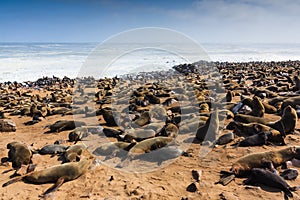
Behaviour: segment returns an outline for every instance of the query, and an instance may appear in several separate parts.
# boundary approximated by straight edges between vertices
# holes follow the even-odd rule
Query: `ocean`
[[[1,71],[0,82],[11,81],[33,81],[44,76],[56,76],[61,77],[66,76],[74,78],[86,71],[87,66],[87,60],[89,60],[91,53],[97,51],[98,43],[0,43],[0,69]],[[186,52],[181,52],[182,48],[177,52],[175,47],[173,52],[167,51],[163,49],[141,48],[136,49],[136,50],[124,53],[120,56],[112,60],[109,66],[96,66],[99,72],[98,75],[105,76],[112,76],[143,71],[168,70],[173,66],[181,63],[192,62],[202,60],[202,56],[190,49],[185,49]],[[259,61],[273,61],[300,60],[300,44],[236,44],[228,44],[204,43],[200,45],[206,55],[205,58],[211,61],[231,61],[236,62]],[[99,55],[99,59],[108,58],[110,53],[117,50],[117,46],[100,48]],[[189,58],[184,57],[189,54]]]

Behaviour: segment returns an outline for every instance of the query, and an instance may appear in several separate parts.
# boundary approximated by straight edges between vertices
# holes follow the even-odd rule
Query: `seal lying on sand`
[[[53,166],[39,171],[34,171],[19,177],[17,177],[3,184],[2,187],[5,187],[11,184],[21,180],[28,181],[28,182],[41,184],[54,182],[55,184],[46,191],[45,191],[43,195],[50,194],[48,193],[53,192],[57,190],[64,182],[69,181],[76,179],[85,173],[92,164],[94,157],[90,157],[82,159],[78,162],[65,163],[65,164]]]
[[[244,181],[244,184],[251,184],[249,185],[257,184],[261,184],[275,188],[276,188],[284,192],[285,199],[288,199],[288,197],[293,197],[293,195],[290,191],[294,191],[298,188],[296,187],[291,187],[283,178],[278,175],[267,170],[257,168],[253,168],[251,171],[251,175],[248,179]]]
[[[60,132],[66,130],[72,130],[76,128],[78,126],[84,126],[87,124],[84,122],[78,121],[60,120],[58,121],[57,121],[53,124],[49,126],[50,130],[50,132]]]
[[[68,147],[68,146],[61,145],[55,144],[49,144],[51,145],[47,145],[42,148],[39,150],[37,152],[42,155],[49,154],[53,155],[58,154],[64,153]]]
[[[174,142],[174,139],[169,137],[154,137],[156,138],[152,138],[144,140],[132,147],[129,151],[130,154],[143,154],[159,148],[161,148],[171,143],[172,142]]]
[[[240,177],[242,177],[250,174],[252,168],[268,168],[274,171],[274,166],[275,168],[277,167],[294,158],[299,158],[300,156],[300,147],[296,146],[292,146],[280,150],[263,152],[250,154],[242,157],[235,162],[232,166],[230,172],[227,172],[223,171],[220,173],[224,173],[231,176],[222,177],[218,183],[223,183],[221,184],[226,185],[229,183],[233,180],[235,176]],[[229,179],[227,178],[230,177]]]

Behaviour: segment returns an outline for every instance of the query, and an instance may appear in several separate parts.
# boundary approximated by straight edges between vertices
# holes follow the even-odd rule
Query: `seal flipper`
[[[5,187],[9,185],[22,180],[24,176],[20,176],[15,178],[11,180],[10,180],[2,185],[2,187]]]
[[[293,195],[290,190],[285,190],[284,193],[284,199],[287,200],[289,199],[289,197],[293,198]]]
[[[54,192],[64,183],[65,179],[65,177],[60,177],[55,184],[46,190],[41,196],[45,197],[46,196],[50,193]]]
[[[231,181],[235,179],[235,175],[231,173],[229,176],[229,174],[222,176],[218,182],[215,182],[215,184],[219,184],[219,183],[223,185],[224,186],[228,185]]]

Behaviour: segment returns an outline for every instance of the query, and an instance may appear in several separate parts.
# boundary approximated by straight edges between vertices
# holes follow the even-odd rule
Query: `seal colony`
[[[204,171],[202,175],[206,183],[201,186],[201,177],[197,179],[193,193],[184,188],[181,193],[183,199],[190,195],[201,199],[206,190],[211,190],[204,185],[216,182],[243,190],[241,185],[261,184],[276,188],[284,192],[286,198],[297,196],[296,186],[300,184],[297,169],[286,169],[289,163],[296,163],[300,159],[299,130],[299,114],[300,102],[299,61],[231,63],[227,62],[200,62],[179,65],[168,71],[130,74],[119,77],[95,79],[91,77],[72,79],[65,77],[61,79],[57,77],[45,77],[33,82],[6,82],[0,84],[0,133],[5,138],[1,144],[3,149],[1,169],[5,176],[0,180],[6,191],[15,186],[14,182],[23,181],[24,188],[26,183],[41,184],[51,182],[56,184],[46,190],[38,189],[39,194],[48,194],[55,191],[66,181],[76,182],[80,176],[89,177],[92,157],[99,161],[113,163],[111,166],[121,169],[133,169],[138,172],[146,171],[144,166],[157,169],[163,167],[168,173],[168,167],[172,168],[171,161],[179,163],[176,176],[182,176],[186,170]],[[204,160],[199,159],[197,154],[202,147],[208,147],[211,152]],[[126,199],[132,195],[139,198],[144,195],[137,192],[126,192]],[[102,184],[104,188],[114,187],[113,179],[108,185],[104,179]],[[249,178],[241,184],[237,184],[231,180],[239,181],[240,177]],[[216,162],[217,169],[204,161],[209,159],[211,163]],[[22,138],[22,134],[29,136],[32,129],[34,137]],[[294,182],[290,182],[281,177],[293,177]],[[213,157],[222,154],[218,162]],[[226,191],[218,185],[214,185],[218,190]],[[25,173],[20,169],[24,166],[28,167]],[[206,199],[217,199],[209,194]],[[57,171],[77,172],[71,174]],[[265,196],[274,194],[266,191]],[[16,170],[13,174],[8,171],[12,169]],[[66,191],[63,185],[60,190]],[[33,170],[35,164],[38,169]],[[187,169],[190,165],[194,169]],[[186,186],[191,184],[185,181]],[[84,144],[88,145],[88,151]],[[97,199],[97,194],[93,193]]]

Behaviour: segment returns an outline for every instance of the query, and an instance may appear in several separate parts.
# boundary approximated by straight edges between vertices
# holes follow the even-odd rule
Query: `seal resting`
[[[275,188],[276,188],[284,192],[285,199],[288,199],[289,197],[293,197],[293,195],[290,191],[294,191],[298,188],[289,186],[289,185],[283,178],[278,175],[267,170],[257,168],[253,168],[251,171],[251,175],[248,179],[243,182],[246,184],[251,184],[249,185],[257,184],[261,184]]]
[[[12,163],[12,167],[16,170],[20,169],[22,166],[23,165],[27,165],[33,162],[31,161],[32,155],[32,153],[26,145],[22,143],[14,141],[15,142],[8,143],[7,145],[7,149],[9,149],[8,156],[8,161],[11,161]]]
[[[246,174],[250,172],[252,168],[262,168],[272,164],[275,168],[294,158],[296,158],[300,157],[300,147],[296,146],[292,146],[280,150],[263,152],[250,154],[242,157],[235,162],[232,167],[231,170],[235,175],[240,176],[246,175]]]
[[[86,124],[85,122],[69,120],[60,120],[58,121],[57,121],[53,124],[49,126],[50,130],[50,132],[60,132],[66,130],[72,130],[74,129],[78,126],[85,126]]]
[[[174,139],[169,137],[154,137],[156,138],[152,138],[144,140],[132,147],[129,151],[130,154],[142,154],[150,152],[150,151],[158,149],[163,147],[169,144],[174,141]]]
[[[29,173],[22,176],[17,177],[3,184],[2,187],[5,187],[13,183],[23,180],[23,181],[27,181],[31,183],[43,184],[44,183],[56,183],[42,194],[46,195],[57,190],[64,182],[70,181],[76,179],[85,173],[92,164],[94,157],[88,157],[83,159],[78,162],[72,162],[54,166],[38,171],[34,171]]]
[[[275,151],[271,151],[256,153],[249,154],[244,156],[239,159],[233,164],[231,169],[230,172],[220,171],[224,174],[229,176],[221,177],[221,179],[216,183],[222,183],[220,184],[226,185],[231,182],[234,178],[235,176],[240,177],[246,176],[250,174],[251,170],[254,168],[268,168],[274,171],[275,171],[275,168],[284,164],[288,161],[294,159],[292,158],[297,158],[297,160],[300,156],[300,147],[298,146],[292,146],[279,150]]]

